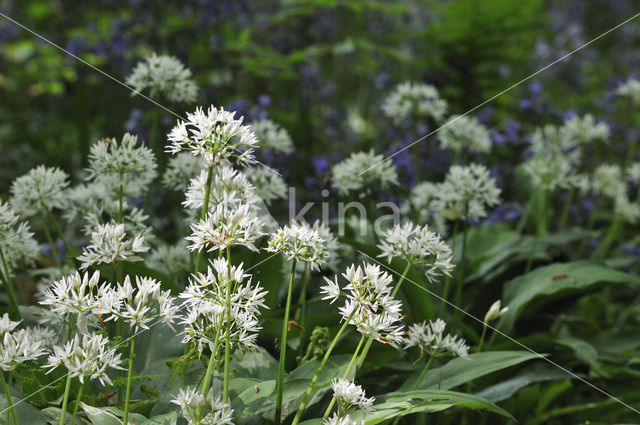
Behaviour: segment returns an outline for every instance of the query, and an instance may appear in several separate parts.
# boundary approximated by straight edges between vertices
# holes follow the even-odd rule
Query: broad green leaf
[[[82,407],[85,412],[91,421],[93,425],[109,425],[116,424],[121,425],[123,421],[122,420],[124,413],[122,410],[112,407],[105,407],[99,408],[91,406],[81,402]],[[147,418],[139,414],[130,412],[129,414],[128,423],[135,425],[140,425],[147,421]]]
[[[537,382],[561,379],[565,379],[568,377],[567,373],[553,366],[546,364],[536,364],[524,372],[486,388],[475,394],[478,396],[496,403],[508,399],[527,386]]]
[[[491,402],[478,396],[450,391],[430,390],[419,390],[415,391],[401,391],[389,393],[377,398],[374,412],[367,414],[364,418],[366,421],[366,425],[373,425],[384,421],[390,419],[414,413],[425,412],[430,413],[442,411],[455,406],[486,410],[503,416],[512,420],[515,420],[510,413]],[[362,418],[362,413],[358,412],[351,417],[357,421]]]
[[[26,402],[15,404],[20,400],[16,396],[12,396],[11,399],[14,406],[14,411],[19,424],[40,425],[47,425],[48,417],[42,413],[32,405]],[[5,394],[0,394],[0,410],[5,410],[7,406],[7,399]],[[0,420],[4,422],[4,413]]]
[[[547,266],[538,268],[527,274],[516,278],[508,282],[505,286],[503,300],[503,305],[508,306],[510,310],[499,320],[498,327],[506,333],[511,331],[519,315],[535,300],[539,306],[548,300],[564,297],[569,295],[588,291],[605,284],[625,285],[639,287],[640,279],[631,275],[608,268],[597,263],[586,261],[579,261],[570,263],[557,263]]]
[[[599,356],[598,352],[594,346],[583,340],[578,338],[572,337],[557,338],[556,341],[558,344],[566,346],[573,350],[577,358],[582,361],[589,365],[596,367],[598,366],[599,362],[598,360]]]
[[[142,423],[142,425],[176,425],[178,416],[177,412],[174,411],[166,414],[153,417]]]
[[[418,388],[421,389],[434,389],[447,390],[491,373],[534,359],[540,359],[538,355],[525,351],[491,351],[471,354],[468,359],[460,358],[455,358],[440,367],[432,369],[427,372]],[[416,368],[416,373],[412,374],[408,380],[402,385],[401,389],[406,390],[413,388],[420,371],[424,363],[420,363]]]

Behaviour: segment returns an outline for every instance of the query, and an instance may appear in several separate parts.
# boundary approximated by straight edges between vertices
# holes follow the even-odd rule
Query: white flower
[[[20,321],[14,321],[10,320],[8,313],[4,313],[4,314],[0,320],[0,336],[3,336],[5,333],[10,332],[22,322]]]
[[[26,216],[31,216],[42,211],[50,211],[54,209],[62,209],[65,205],[65,192],[69,184],[68,180],[68,175],[57,167],[48,168],[42,165],[40,165],[14,181],[11,187],[11,192],[13,196],[11,200],[12,208],[20,214]]]
[[[13,370],[22,364],[28,361],[34,360],[46,354],[43,341],[37,339],[36,336],[31,329],[22,329],[15,332],[8,332],[3,335],[2,345],[0,348],[0,368],[4,371],[9,371]]]
[[[217,166],[213,174],[209,197],[209,211],[215,211],[219,205],[223,205],[226,209],[232,209],[243,204],[246,204],[252,207],[261,200],[256,196],[253,186],[245,176],[237,171],[226,165]],[[202,170],[197,178],[192,179],[186,192],[186,200],[182,203],[185,208],[202,210],[205,196],[207,179],[207,171]]]
[[[247,177],[254,187],[255,194],[260,198],[269,206],[273,200],[281,199],[285,199],[287,195],[287,185],[282,177],[274,171],[264,166],[257,166],[253,167],[248,167],[243,170],[243,174]]]
[[[416,215],[416,221],[420,224],[428,224],[440,234],[447,235],[447,227],[445,218],[435,210],[434,201],[437,201],[440,189],[440,185],[426,181],[416,185],[411,191],[409,198],[402,206],[402,210],[405,214],[412,210]]]
[[[266,149],[271,149],[277,152],[286,153],[293,151],[293,143],[291,138],[287,131],[279,125],[268,119],[263,119],[250,124],[251,128],[260,142],[262,147]]]
[[[16,269],[20,265],[32,265],[38,257],[40,253],[40,248],[37,242],[33,237],[34,236],[26,222],[19,223],[17,215],[12,210],[7,203],[0,202],[0,253],[2,253],[7,270],[0,261],[0,272],[11,277]]]
[[[290,224],[278,229],[271,237],[268,243],[266,250],[270,252],[280,252],[289,260],[301,261],[309,263],[312,269],[319,270],[329,259],[330,253],[328,249],[326,240],[320,236],[319,231],[311,227],[305,223],[298,223],[292,220]]]
[[[411,117],[420,118],[432,117],[435,121],[440,121],[445,115],[447,108],[447,102],[439,97],[438,90],[433,86],[425,84],[405,82],[398,85],[383,102],[382,109],[385,115],[393,119],[396,124],[400,123]]]
[[[339,310],[343,320],[350,320],[349,323],[355,326],[360,333],[373,338],[380,342],[397,346],[402,340],[403,330],[401,309],[402,303],[391,296],[392,286],[392,278],[388,273],[382,272],[378,265],[365,264],[364,269],[359,266],[351,265],[342,276],[349,282],[341,291],[337,282],[337,277],[332,281],[325,277],[326,284],[321,288],[321,292],[326,295],[322,298],[334,300],[341,296],[347,297],[345,303]]]
[[[187,152],[180,152],[169,159],[167,166],[162,179],[164,186],[170,189],[175,190],[182,191],[186,190],[191,179],[196,178],[200,173],[202,169],[202,163],[197,157]]]
[[[575,185],[576,180],[572,177],[575,176],[571,162],[564,155],[541,155],[535,156],[528,160],[523,164],[523,171],[529,178],[533,187],[542,189],[552,191],[558,188],[567,188]]]
[[[190,151],[195,155],[202,156],[205,166],[209,167],[226,159],[235,159],[239,164],[244,165],[254,162],[253,149],[258,142],[257,138],[248,126],[242,125],[242,118],[234,119],[235,112],[226,111],[222,108],[218,109],[211,106],[205,114],[202,108],[197,108],[195,113],[187,113],[187,121],[179,121],[167,136],[170,143],[166,148],[167,152],[175,154],[181,151]]]
[[[443,183],[439,184],[438,198],[434,203],[436,209],[441,214],[450,219],[476,219],[486,217],[488,208],[499,204],[501,191],[496,185],[495,179],[491,178],[487,169],[482,165],[474,164],[467,166],[452,166]]]
[[[349,414],[341,417],[336,412],[332,416],[322,421],[322,425],[364,425],[365,423],[364,419],[359,421],[352,420]]]
[[[629,78],[626,82],[619,86],[616,90],[616,94],[620,96],[627,97],[636,105],[640,104],[640,81],[632,78]]]
[[[370,190],[370,188],[379,186],[385,189],[390,183],[397,184],[397,174],[393,162],[388,160],[384,161],[383,155],[375,155],[374,149],[368,152],[361,152],[355,153],[341,162],[333,166],[331,170],[332,185],[337,188],[341,194],[347,194],[351,191],[358,191],[362,189]]]
[[[127,77],[126,83],[134,88],[133,96],[147,88],[150,89],[150,97],[155,98],[161,95],[172,102],[179,102],[192,103],[196,100],[197,94],[197,86],[191,79],[192,74],[190,70],[183,65],[176,57],[151,53],[153,54],[137,64],[131,75]]]
[[[99,225],[96,231],[92,232],[91,237],[91,244],[84,248],[82,253],[78,258],[82,263],[81,269],[86,269],[90,266],[102,263],[114,263],[118,261],[126,261],[130,262],[143,260],[135,254],[149,251],[149,247],[144,244],[144,238],[139,235],[135,236],[133,240],[128,239],[124,224],[106,224],[104,225]]]
[[[126,133],[120,142],[113,138],[103,139],[92,145],[89,156],[88,181],[94,181],[104,186],[104,190],[113,198],[119,198],[121,189],[124,196],[135,197],[141,196],[157,175],[157,166],[154,154],[148,147],[138,146],[138,136]]]
[[[102,288],[99,287],[100,271],[95,271],[90,277],[87,271],[82,276],[77,272],[74,274],[61,278],[42,291],[40,304],[50,306],[52,312],[63,315],[70,313],[77,314],[82,314],[92,311],[98,307],[97,300],[98,293],[104,292],[109,285],[103,283]]]
[[[371,412],[375,397],[367,398],[364,391],[361,386],[347,380],[334,378],[331,382],[331,386],[339,407],[339,414],[342,415],[350,413],[355,409],[359,409],[365,412]]]
[[[157,319],[171,325],[178,317],[178,306],[169,291],[162,291],[160,282],[148,277],[135,276],[135,288],[131,283],[131,277],[127,275],[122,284],[118,284],[116,288],[103,294],[98,301],[100,305],[99,312],[109,314],[105,321],[119,319],[124,319],[134,334],[140,328],[149,330],[148,323]]]
[[[447,121],[449,124],[441,128],[438,135],[442,149],[449,149],[455,152],[460,152],[466,149],[470,152],[479,153],[486,153],[490,151],[492,142],[488,131],[476,118],[465,115],[459,116],[451,116]]]
[[[572,166],[580,162],[582,153],[579,147],[580,140],[572,134],[571,128],[558,127],[553,125],[545,125],[544,127],[536,129],[531,137],[530,146],[531,151],[534,157],[546,157],[563,156]]]
[[[624,179],[622,170],[618,165],[610,164],[601,164],[594,171],[592,182],[592,187],[595,192],[614,200],[622,196],[626,196],[626,180]]]
[[[430,282],[442,274],[450,276],[454,266],[452,262],[452,252],[449,246],[443,241],[439,235],[429,230],[428,226],[419,226],[412,223],[407,223],[403,225],[397,224],[392,228],[383,232],[380,236],[381,243],[377,246],[381,251],[380,257],[385,257],[389,263],[395,257],[401,258],[413,265],[421,264],[427,266],[426,276]]]
[[[633,163],[628,167],[626,172],[628,181],[631,183],[635,183],[636,184],[640,183],[640,161],[637,161]]]
[[[224,347],[224,342],[221,336],[226,326],[226,293],[229,285],[232,285],[231,300],[231,324],[230,339],[232,346],[247,347],[256,347],[257,332],[262,328],[258,325],[259,308],[265,308],[264,299],[266,292],[258,283],[252,283],[250,276],[244,272],[242,265],[238,266],[229,265],[226,259],[222,258],[211,261],[206,273],[193,274],[189,280],[189,285],[179,297],[185,299],[184,304],[187,308],[187,312],[181,323],[185,325],[185,336],[183,342],[195,341],[200,351],[206,346],[213,350],[214,341],[219,340],[219,347]]]
[[[49,373],[62,364],[69,372],[72,377],[78,377],[81,383],[84,383],[84,378],[88,377],[92,380],[98,379],[102,385],[113,383],[107,373],[107,369],[111,368],[125,370],[120,365],[121,359],[121,355],[116,353],[116,348],[108,348],[109,339],[99,334],[91,334],[85,335],[81,339],[76,335],[74,339],[63,345],[53,347],[53,353],[49,357],[45,368],[50,368]]]
[[[629,200],[628,196],[625,194],[619,196],[615,198],[614,205],[614,210],[615,214],[619,215],[623,220],[633,225],[637,223],[640,218],[640,206],[637,202],[633,202]]]
[[[254,251],[258,250],[254,243],[257,239],[263,235],[262,230],[263,224],[249,205],[245,204],[230,208],[223,204],[219,204],[214,211],[207,214],[207,218],[191,226],[192,234],[185,239],[193,243],[187,247],[192,251],[199,251],[205,248],[208,252],[221,251],[236,245],[242,245]]]
[[[468,357],[468,347],[463,339],[451,334],[443,334],[447,324],[439,318],[434,321],[413,324],[408,330],[404,345],[408,348],[414,346],[420,348],[421,352],[425,352],[431,356],[451,355],[465,358]]]
[[[501,300],[497,300],[491,305],[484,318],[484,322],[487,323],[491,322],[499,318],[503,315],[508,311],[508,307],[501,308]]]
[[[588,141],[599,140],[606,141],[610,135],[610,130],[608,125],[603,122],[596,123],[594,118],[591,114],[587,114],[582,117],[578,116],[574,116],[563,124],[562,130],[571,137],[583,143]]]
[[[221,397],[213,397],[213,390],[209,391],[206,398],[195,388],[191,387],[184,389],[180,389],[176,398],[170,401],[180,407],[181,413],[189,425],[233,425],[233,410],[229,404],[222,403]]]

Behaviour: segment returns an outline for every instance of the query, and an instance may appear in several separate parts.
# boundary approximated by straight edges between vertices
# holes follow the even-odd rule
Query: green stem
[[[530,270],[536,253],[539,240],[540,236],[546,232],[546,220],[545,216],[546,212],[545,210],[546,206],[546,193],[543,189],[539,189],[539,194],[537,197],[537,213],[538,217],[537,226],[537,230],[535,235],[530,253],[527,261],[525,269],[525,273],[528,273]]]
[[[483,325],[483,328],[478,346],[477,352],[481,352],[483,347],[484,342],[486,335],[487,329],[487,325],[485,322]]]
[[[59,425],[64,425],[67,411],[67,407],[72,378],[70,372],[68,372],[67,377],[65,388],[65,389],[61,411],[61,415],[59,423]]]
[[[319,365],[309,385],[306,390],[301,403],[299,406],[293,421],[291,425],[297,425],[300,420],[310,396],[322,370],[329,358],[337,342],[348,326],[355,312],[355,309],[344,322],[328,348]]]
[[[467,249],[468,227],[467,206],[465,206],[465,214],[463,220],[463,243],[462,248],[461,259],[459,267],[459,276],[457,285],[456,290],[455,299],[455,303],[458,307],[460,305],[462,296],[462,290],[464,283],[465,277],[466,253]],[[459,310],[456,310],[456,317],[458,314]]]
[[[219,343],[220,330],[220,326],[217,326],[216,335],[214,342],[214,345],[211,352],[211,356],[208,364],[207,369],[203,383],[201,394],[206,398],[209,387],[213,371],[215,364],[215,359]]]
[[[300,299],[299,319],[299,323],[304,331],[306,324],[306,299],[308,283],[310,278],[310,268],[309,263],[305,263],[305,270],[301,288]],[[301,343],[301,347],[303,346]]]
[[[45,210],[46,213],[49,219],[53,224],[67,251],[67,252],[71,252],[71,247],[66,238],[60,226],[55,218],[54,214],[50,211],[49,210]]]
[[[84,386],[83,384],[80,388],[75,401],[73,412],[70,425],[74,425],[75,423],[77,413],[79,409],[79,407],[83,392]]]
[[[372,344],[374,338],[369,337],[360,356],[358,360],[357,367],[361,368],[364,362]],[[411,262],[407,262],[406,266],[391,295],[395,298],[395,296],[399,290],[411,266]]]
[[[523,230],[525,226],[530,214],[533,207],[534,202],[536,202],[537,197],[538,193],[538,189],[532,193],[527,202],[525,209],[521,218],[516,228],[516,232],[520,234]]]
[[[205,192],[203,202],[203,206],[201,212],[201,219],[205,220],[207,216],[209,200],[213,176],[213,167],[209,167],[207,177],[207,181],[205,185]],[[195,271],[197,273],[199,272],[205,247],[204,246],[197,252]]]
[[[450,288],[451,281],[452,277],[448,275],[445,277],[445,281],[442,296],[442,301],[440,307],[440,315],[444,314],[444,311]],[[458,221],[455,221],[454,226],[452,237],[452,257],[456,249],[455,248],[456,241],[458,230]]]
[[[428,370],[432,362],[435,357],[434,353],[432,353],[429,358],[425,366],[421,372],[415,384],[414,385],[413,390],[416,390],[422,381]]]
[[[13,416],[16,425],[19,423],[15,419],[15,414],[11,398],[11,389],[10,385],[8,385],[6,379],[5,381],[4,373],[0,373],[0,377],[2,385],[7,401],[6,420],[6,424],[9,425]]]
[[[9,315],[12,320],[20,320],[22,319],[14,289],[9,273],[9,269],[2,250],[0,246],[0,259],[2,262],[2,274],[5,288],[9,297],[10,303]]]
[[[229,384],[230,376],[230,360],[231,348],[230,343],[231,321],[231,286],[232,282],[228,280],[227,284],[225,305],[226,313],[225,311],[226,321],[225,344],[224,365],[223,388],[223,403],[228,403]],[[230,270],[231,266],[230,257],[230,248],[227,246],[227,254],[228,270],[229,279],[231,275]]]
[[[119,202],[118,217],[118,223],[123,223],[124,218],[123,217],[124,212],[123,201],[124,195],[123,186],[122,183],[119,187],[118,192]]]
[[[358,344],[349,364],[342,378],[344,380],[346,380],[351,370],[361,348],[366,338],[363,334]],[[335,396],[331,401],[323,416],[323,421],[327,419],[336,401]],[[371,338],[368,339],[371,340]]]
[[[281,424],[281,418],[283,398],[283,386],[285,367],[288,326],[293,287],[293,282],[295,274],[296,261],[295,258],[292,262],[292,264],[286,302],[284,319],[282,329],[280,344],[280,354],[278,367],[277,390],[276,406],[275,411],[275,416],[274,420],[276,425]]]
[[[128,425],[129,408],[131,383],[132,375],[133,363],[135,351],[134,352],[135,342],[135,336],[132,336],[130,343],[130,351],[128,368],[126,388],[125,405],[124,409],[123,424]]]
[[[609,251],[619,232],[621,225],[621,219],[619,215],[616,215],[613,220],[607,232],[605,239],[597,250],[592,254],[591,259],[594,260],[601,260],[605,258]]]
[[[59,260],[57,250],[51,235],[48,229],[47,220],[47,215],[43,210],[42,215],[44,219],[44,225],[43,227],[46,238],[50,246],[52,256],[55,263],[58,269],[62,272],[62,265]]]
[[[573,202],[575,195],[575,189],[571,188],[568,193],[559,223],[558,229],[563,231],[566,227],[568,219],[570,208]]]

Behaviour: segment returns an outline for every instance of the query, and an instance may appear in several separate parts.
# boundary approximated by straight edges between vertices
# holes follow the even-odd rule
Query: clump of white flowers
[[[616,94],[620,96],[627,97],[636,105],[640,104],[640,81],[634,78],[630,78],[616,89]]]
[[[392,228],[383,232],[380,236],[381,243],[377,246],[381,251],[380,257],[386,258],[389,263],[395,257],[400,258],[412,265],[424,265],[426,269],[426,277],[431,282],[439,276],[444,275],[450,276],[453,269],[451,249],[439,235],[429,230],[428,226],[419,226],[409,222],[403,225],[397,224]]]
[[[245,175],[224,164],[214,169],[210,188],[208,208],[213,212],[221,205],[227,208],[232,209],[243,204],[252,206],[258,203],[260,199],[256,196],[253,185],[249,181]],[[186,192],[186,200],[182,203],[186,208],[202,210],[204,203],[206,191],[207,175],[207,171],[202,170],[199,176],[191,180]]]
[[[193,341],[201,352],[204,347],[209,347],[215,357],[217,349],[225,342],[222,335],[226,327],[230,325],[230,343],[232,347],[255,347],[257,334],[260,329],[258,318],[260,308],[265,308],[264,299],[266,292],[258,283],[252,282],[251,276],[245,273],[242,265],[236,266],[230,265],[226,259],[222,258],[211,261],[206,273],[193,274],[189,280],[189,285],[180,296],[184,301],[187,311],[181,322],[185,326],[183,342]],[[226,302],[226,294],[229,286],[235,289],[230,294],[230,316],[231,324],[227,323],[225,312]]]
[[[282,176],[267,167],[261,166],[255,166],[253,167],[248,167],[243,170],[243,174],[247,177],[253,186],[256,195],[268,205],[270,205],[272,201],[279,199],[285,199],[287,195],[287,186]]]
[[[321,236],[317,228],[315,229],[305,223],[299,223],[293,220],[290,224],[278,229],[272,236],[268,243],[266,250],[270,252],[280,252],[289,260],[308,262],[312,269],[318,270],[326,263],[330,256],[330,252],[328,248],[326,240]]]
[[[72,314],[83,315],[88,312],[93,312],[98,306],[98,297],[108,291],[108,284],[99,285],[100,277],[100,271],[95,271],[91,276],[86,271],[83,276],[76,272],[55,281],[41,292],[41,297],[40,304],[50,306],[51,311],[61,316]]]
[[[415,220],[420,224],[427,224],[436,230],[440,235],[447,235],[447,227],[445,217],[439,213],[434,207],[434,201],[437,200],[440,192],[440,185],[427,181],[418,184],[412,189],[408,198],[402,206],[403,213],[414,212]]]
[[[596,194],[602,195],[613,201],[615,214],[619,216],[625,221],[631,224],[635,224],[640,218],[640,204],[631,200],[627,186],[629,169],[625,171],[619,166],[614,164],[602,164],[594,170],[591,187]]]
[[[357,152],[332,167],[331,171],[332,185],[338,189],[341,194],[347,194],[351,191],[358,191],[363,189],[370,190],[371,187],[380,187],[385,188],[392,184],[397,184],[397,174],[393,162],[388,160],[385,161],[383,155],[376,155],[374,150],[367,152]]]
[[[206,112],[200,107],[196,109],[195,113],[187,113],[187,121],[180,120],[167,136],[170,143],[166,146],[166,151],[175,154],[182,151],[191,151],[194,155],[201,156],[205,166],[210,167],[226,159],[234,159],[239,165],[246,165],[254,162],[253,150],[258,141],[250,127],[242,124],[243,118],[235,119],[235,112],[228,111],[211,106]]]
[[[179,407],[182,415],[186,420],[189,425],[233,425],[233,410],[229,404],[223,403],[221,397],[213,397],[213,390],[208,391],[206,398],[195,388],[189,387],[185,389],[180,389],[178,395],[171,402]]]
[[[56,167],[50,168],[40,165],[14,181],[11,187],[11,192],[13,196],[11,199],[11,205],[14,210],[24,216],[31,216],[44,211],[50,212],[54,209],[62,209],[66,204],[65,192],[69,185],[68,176],[65,172]]]
[[[579,181],[572,178],[573,171],[573,167],[570,161],[564,155],[541,155],[535,156],[528,160],[523,165],[523,171],[528,177],[533,187],[545,190],[553,191],[558,188],[570,188],[574,183]]]
[[[608,125],[602,121],[597,123],[591,114],[587,114],[582,117],[577,115],[564,122],[562,129],[567,135],[583,143],[589,141],[599,140],[606,141],[610,135],[610,130]]]
[[[187,188],[191,179],[195,178],[201,173],[201,161],[195,156],[187,152],[180,152],[169,159],[167,166],[162,178],[163,185],[170,189],[178,191],[185,191]]]
[[[144,244],[144,239],[141,235],[137,235],[131,240],[126,233],[124,224],[110,224],[99,225],[95,231],[91,233],[91,237],[90,244],[83,248],[83,252],[77,259],[82,262],[81,269],[86,269],[90,266],[102,263],[109,263],[114,264],[120,261],[134,262],[143,260],[136,254],[147,252],[150,248]]]
[[[10,332],[18,326],[21,322],[22,321],[12,321],[9,316],[8,313],[4,313],[4,314],[0,320],[0,336],[3,336],[5,333]]]
[[[10,278],[20,264],[31,265],[40,254],[40,248],[37,242],[33,237],[34,236],[26,222],[18,222],[18,217],[7,203],[0,201],[0,253],[3,257],[0,261],[0,278]]]
[[[388,273],[381,271],[379,265],[365,264],[364,267],[352,265],[341,275],[349,282],[344,288],[340,288],[336,275],[333,281],[325,277],[326,284],[320,289],[324,299],[333,302],[343,295],[346,299],[344,305],[338,309],[343,319],[355,326],[360,333],[381,342],[396,346],[402,342],[404,333],[403,329],[401,309],[402,303],[391,296],[393,279]]]
[[[114,138],[103,139],[92,145],[89,155],[89,164],[87,181],[93,181],[102,186],[107,193],[107,197],[118,197],[123,196],[137,197],[142,194],[157,175],[157,166],[154,154],[150,149],[144,146],[138,146],[138,136],[126,133],[119,142]]]
[[[110,369],[118,369],[125,370],[120,366],[121,356],[117,353],[115,348],[109,348],[109,339],[99,334],[89,334],[81,337],[77,336],[63,345],[53,347],[53,353],[49,357],[45,367],[51,369],[46,373],[49,373],[59,366],[63,366],[68,370],[71,377],[78,377],[81,383],[84,383],[84,378],[87,377],[92,380],[99,380],[102,385],[111,384],[112,382],[107,372]]]
[[[19,330],[14,332],[5,332],[2,338],[2,344],[0,347],[0,369],[7,372],[15,369],[26,362],[35,360],[46,354],[45,341],[38,339],[40,335],[36,329],[35,333],[33,328]]]
[[[262,147],[266,149],[271,149],[277,152],[286,153],[293,151],[293,143],[291,138],[287,131],[283,127],[268,119],[264,119],[251,123],[250,126],[260,142]]]
[[[421,351],[421,357],[425,353],[431,357],[436,357],[444,355],[451,355],[465,358],[468,357],[468,352],[469,348],[465,341],[457,336],[449,334],[445,334],[446,323],[439,318],[434,321],[419,323],[415,323],[407,330],[407,334],[404,342],[406,348],[417,346]]]
[[[488,208],[500,204],[500,196],[501,190],[497,187],[495,179],[489,176],[489,171],[481,164],[472,164],[468,166],[452,166],[447,175],[444,182],[440,184],[438,198],[434,201],[435,209],[448,219],[457,219],[472,220],[486,217]]]
[[[425,84],[410,82],[405,82],[398,85],[383,102],[382,109],[385,115],[393,120],[397,124],[412,117],[419,118],[432,118],[436,121],[440,121],[446,113],[447,109],[447,102],[440,98],[438,91],[434,86]]]
[[[353,382],[343,379],[338,379],[334,378],[331,382],[334,398],[336,398],[338,405],[338,409],[339,416],[351,413],[355,409],[359,409],[368,412],[372,410],[373,403],[376,399],[373,397],[367,398],[364,389],[359,385],[357,385]]]
[[[459,115],[448,118],[448,125],[442,127],[438,135],[442,149],[449,149],[457,153],[467,150],[474,153],[486,153],[490,151],[491,147],[491,139],[488,131],[476,118],[465,115]]]
[[[187,247],[191,251],[200,251],[205,249],[209,252],[216,251],[222,251],[235,245],[241,245],[258,252],[255,242],[262,234],[263,224],[249,204],[243,204],[230,208],[223,204],[219,204],[213,212],[208,213],[205,220],[200,220],[191,226],[192,234],[186,238],[192,244]]]
[[[155,98],[159,96],[163,96],[171,102],[177,102],[192,103],[196,100],[197,94],[197,86],[191,78],[192,76],[190,69],[186,68],[180,60],[175,57],[166,55],[159,55],[153,53],[137,64],[132,73],[126,78],[126,83],[136,89],[132,93],[133,96],[148,88],[150,97]]]

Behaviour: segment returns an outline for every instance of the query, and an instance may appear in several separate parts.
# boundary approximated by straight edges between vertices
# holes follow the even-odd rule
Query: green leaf
[[[176,425],[178,416],[176,411],[165,414],[153,417],[142,423],[142,425]]]
[[[99,408],[91,406],[81,402],[81,406],[93,425],[122,425],[122,419],[124,412],[119,409],[112,407],[107,407]],[[133,413],[129,414],[128,423],[136,425],[141,425],[147,421],[147,418],[139,414]]]
[[[546,364],[536,364],[524,372],[506,380],[493,385],[484,389],[475,395],[482,397],[493,402],[499,402],[508,399],[527,386],[537,382],[561,379],[565,379],[569,376],[565,372],[553,366]]]
[[[11,399],[14,406],[14,411],[19,424],[40,425],[47,425],[48,418],[31,404],[25,402],[16,404],[20,399],[12,395]],[[0,409],[5,410],[7,406],[7,399],[5,394],[0,394]],[[1,420],[4,422],[4,413]]]
[[[504,286],[503,305],[508,306],[508,311],[497,324],[500,329],[507,333],[512,330],[516,320],[531,303],[535,300],[538,306],[555,299],[592,290],[604,284],[613,284],[640,287],[640,279],[631,275],[608,268],[597,263],[586,261],[580,261],[569,263],[557,263],[547,266],[538,268],[527,274],[513,279]]]
[[[375,407],[375,412],[365,415],[366,425],[371,425],[383,422],[385,420],[403,416],[414,413],[425,412],[430,413],[442,411],[455,406],[486,410],[503,416],[512,420],[516,420],[510,413],[491,402],[478,396],[450,391],[428,390],[419,390],[415,391],[401,391],[389,393],[378,398]],[[358,412],[351,417],[356,420],[362,419],[362,413]]]
[[[460,358],[455,358],[440,367],[429,370],[424,377],[418,389],[434,389],[447,390],[491,373],[540,357],[533,353],[525,351],[491,351],[471,354],[468,359]],[[406,390],[413,387],[419,374],[421,365],[416,367],[416,372],[402,385],[401,389]]]

